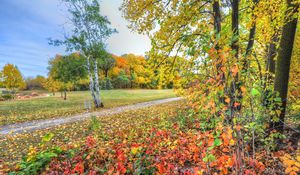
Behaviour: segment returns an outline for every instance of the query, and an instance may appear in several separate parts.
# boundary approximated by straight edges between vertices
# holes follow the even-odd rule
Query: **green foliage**
[[[67,50],[72,51],[79,51],[86,56],[90,56],[94,59],[98,57],[93,54],[98,52],[99,47],[104,45],[103,41],[117,30],[110,28],[110,23],[108,19],[100,14],[100,3],[96,0],[88,1],[90,0],[64,0],[68,8],[68,10],[71,14],[72,33],[69,37],[62,41],[58,40],[50,40],[50,44],[57,45],[65,45]]]
[[[115,64],[115,59],[112,58],[112,55],[104,51],[103,52],[98,54],[97,58],[99,58],[99,62],[98,62],[100,70],[104,71],[103,72],[105,77],[108,78],[108,76],[109,70],[113,68]]]
[[[87,76],[87,72],[85,66],[85,58],[79,54],[78,53],[74,53],[67,56],[56,56],[56,58],[49,61],[49,68],[50,74],[54,79],[64,83],[74,83],[80,79],[85,77]]]
[[[114,79],[113,82],[115,88],[126,88],[130,87],[129,84],[130,86],[130,82],[129,78],[128,78],[123,70],[121,70],[121,71],[117,78]]]
[[[19,170],[17,174],[24,175],[35,175],[39,174],[52,159],[53,158],[58,157],[59,154],[63,153],[63,152],[60,147],[55,146],[51,148],[49,148],[47,149],[42,151],[36,152],[35,148],[31,148],[30,152],[29,152],[28,156],[24,157],[20,163],[19,166]],[[47,133],[42,139],[42,146],[48,142],[51,141],[54,135],[53,133]],[[13,174],[15,173],[10,173]]]
[[[109,90],[113,89],[113,86],[110,78],[108,77],[106,77],[100,81],[100,88],[105,90]]]
[[[99,131],[101,129],[101,125],[99,121],[96,116],[92,116],[91,119],[89,129],[92,131]]]
[[[12,94],[2,94],[0,97],[4,99],[5,100],[10,100],[14,98],[14,95]]]

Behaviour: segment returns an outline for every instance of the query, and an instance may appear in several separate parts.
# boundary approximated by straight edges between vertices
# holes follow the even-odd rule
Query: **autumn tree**
[[[295,29],[295,23],[292,31],[291,23],[298,17],[298,12],[292,13],[291,6],[287,8],[285,2],[280,0],[274,0],[264,1],[260,0],[242,1],[237,0],[225,1],[216,0],[210,1],[201,1],[187,0],[183,1],[125,0],[122,6],[123,15],[130,23],[129,27],[135,31],[150,36],[152,47],[147,54],[153,64],[158,65],[157,70],[172,67],[177,64],[169,64],[177,61],[180,56],[187,61],[187,67],[183,66],[180,70],[180,75],[186,79],[183,86],[190,105],[209,127],[211,129],[217,128],[220,124],[225,126],[230,125],[234,130],[238,144],[235,148],[236,160],[242,165],[243,159],[243,149],[240,145],[251,145],[253,156],[255,152],[257,140],[273,136],[267,131],[271,130],[269,122],[277,111],[274,106],[278,103],[273,91],[279,92],[282,99],[286,99],[287,76],[289,73],[288,66],[293,41],[292,36]],[[237,174],[242,174],[242,166],[235,169]],[[291,1],[293,5],[298,6],[299,1]],[[284,107],[280,110],[282,115]]]
[[[107,55],[108,58],[100,60],[99,63],[99,68],[103,71],[105,78],[108,78],[109,74],[109,71],[113,68],[115,64],[115,60],[109,55]]]
[[[2,72],[1,72],[3,79],[3,86],[10,90],[15,91],[16,89],[20,89],[25,88],[26,85],[22,75],[18,68],[15,65],[11,64],[6,64],[3,68]]]
[[[55,93],[59,91],[62,87],[62,83],[54,79],[52,78],[54,77],[49,76],[42,84],[42,86],[50,92],[54,94],[52,95],[55,96]]]
[[[97,52],[99,52],[99,49],[104,50],[105,44],[105,40],[113,33],[117,30],[110,28],[110,23],[108,19],[100,14],[100,3],[96,0],[63,0],[67,6],[68,10],[71,15],[70,20],[72,27],[71,34],[66,36],[65,40],[52,40],[49,44],[60,45],[65,45],[68,51],[72,50],[79,51],[82,56],[86,59],[86,67],[90,81],[90,89],[94,102],[96,108],[104,106],[100,97],[99,78],[99,72],[98,65]]]
[[[146,83],[145,78],[145,69],[146,64],[147,64],[145,59],[143,56],[139,56],[132,54],[126,54],[121,56],[123,57],[127,60],[129,69],[129,76],[131,89],[132,88],[136,86],[141,86]]]
[[[74,53],[67,56],[59,56],[49,61],[49,68],[48,66],[49,71],[49,75],[55,80],[57,80],[64,83],[63,85],[64,95],[64,100],[66,100],[66,91],[71,88],[69,88],[71,84],[75,84],[79,79],[84,78],[87,74],[85,66],[85,58],[78,53]]]
[[[4,81],[4,77],[2,71],[0,71],[0,87],[4,87],[3,82]]]
[[[298,8],[299,8],[298,4],[294,4],[292,3],[296,1],[291,0],[287,0],[286,22],[283,27],[282,31],[282,35],[280,41],[278,55],[276,63],[275,79],[274,86],[274,91],[279,93],[281,100],[280,113],[278,119],[272,119],[276,121],[271,123],[272,128],[280,131],[283,132],[284,127],[285,115],[287,100],[288,86],[289,80],[290,66],[294,41],[297,25],[297,18]]]
[[[111,54],[108,53],[104,50],[101,51],[103,52],[99,52],[97,57],[99,60],[99,67],[102,72],[103,72],[104,76],[104,80],[102,80],[102,88],[107,89],[112,89],[111,79],[109,77],[109,71],[113,68],[115,64],[115,60],[113,59]]]
[[[38,75],[34,78],[30,77],[26,78],[25,83],[26,81],[26,89],[30,90],[35,89],[39,89],[43,88],[43,84],[46,80],[46,78],[44,76]]]

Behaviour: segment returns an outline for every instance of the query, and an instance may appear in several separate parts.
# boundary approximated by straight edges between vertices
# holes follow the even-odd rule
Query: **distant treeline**
[[[120,56],[110,54],[104,59],[100,59],[97,66],[99,69],[99,84],[102,89],[107,89],[107,90],[115,88],[119,89],[122,88],[136,88],[159,89],[172,88],[180,78],[177,70],[171,72],[167,70],[162,66],[154,69],[149,60],[142,56],[138,56],[133,54],[127,54]],[[54,93],[59,91],[84,90],[89,90],[89,78],[85,68],[85,58],[78,53],[71,53],[73,54],[62,56],[64,55],[57,55],[49,61],[49,66],[48,68],[49,72],[47,77],[39,75],[35,77],[30,77],[24,78],[17,66],[10,64],[5,65],[1,73],[2,80],[0,86],[12,90],[20,89],[24,90],[45,89]]]

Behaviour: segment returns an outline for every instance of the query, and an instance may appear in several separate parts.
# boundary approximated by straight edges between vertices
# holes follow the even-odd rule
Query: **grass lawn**
[[[15,123],[41,119],[53,118],[67,116],[85,111],[84,106],[84,100],[92,100],[90,93],[87,91],[80,91],[78,92],[71,92],[67,94],[68,99],[65,101],[61,99],[59,93],[55,96],[35,98],[26,100],[20,100],[0,102],[0,126]],[[102,90],[101,95],[105,108],[109,108],[118,106],[131,104],[165,98],[175,97],[173,90]]]

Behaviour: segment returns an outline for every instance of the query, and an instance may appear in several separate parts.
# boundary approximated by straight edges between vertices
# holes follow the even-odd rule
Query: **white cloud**
[[[48,59],[54,56],[58,53],[64,53],[63,47],[57,48],[58,47],[49,46],[47,38],[51,37],[55,39],[62,38],[63,28],[67,21],[67,16],[66,9],[61,0],[4,0],[4,5],[8,7],[2,6],[2,14],[0,11],[0,18],[3,22],[0,23],[0,68],[7,63],[12,63],[17,65],[24,74],[26,76],[33,76],[39,74],[46,75],[47,71]],[[103,0],[100,2],[101,8],[101,14],[106,15],[111,22],[113,27],[117,29],[118,33],[112,35],[107,41],[109,52],[119,55],[127,53],[132,53],[142,55],[151,48],[150,41],[147,36],[136,34],[138,33],[133,33],[128,29],[126,20],[122,18],[122,13],[118,10],[123,0]]]
[[[127,22],[122,16],[122,12],[118,10],[121,5],[122,1],[123,0],[104,0],[102,1],[101,2],[101,13],[106,16],[107,16],[110,21],[112,24],[112,26],[118,30],[118,33],[112,35],[108,40],[108,47],[109,51],[119,55],[127,53],[132,53],[142,55],[151,48],[151,44],[149,38],[146,36],[131,32],[127,27],[128,23]]]

